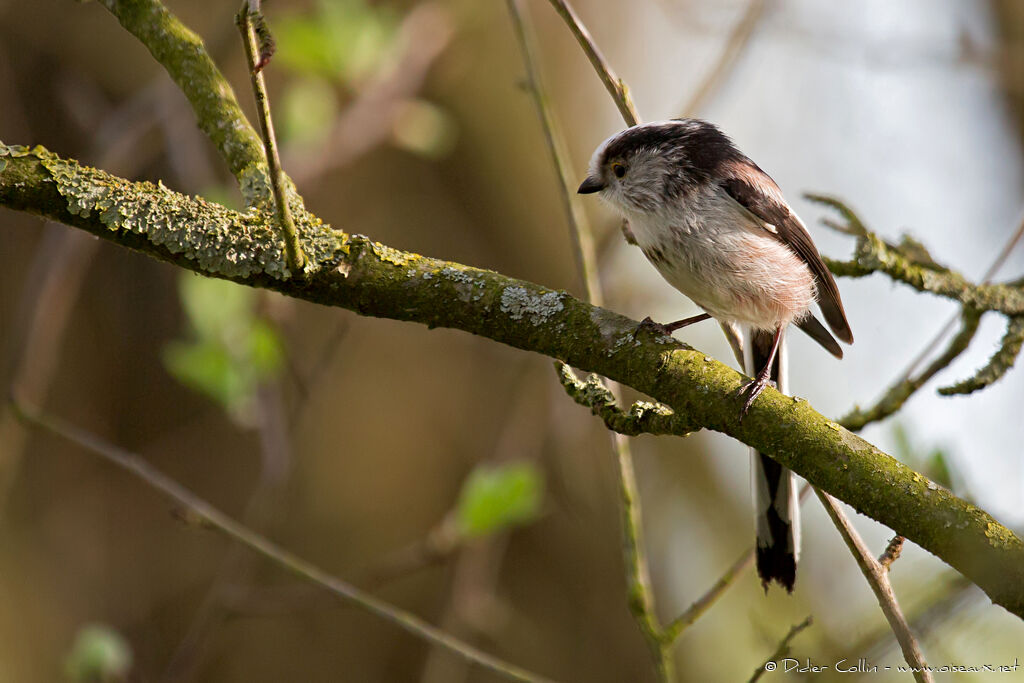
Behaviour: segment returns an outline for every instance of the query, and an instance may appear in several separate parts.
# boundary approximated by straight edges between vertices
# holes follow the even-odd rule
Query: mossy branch
[[[124,28],[135,36],[165,69],[190,102],[200,128],[215,145],[238,182],[247,203],[264,205],[269,202],[272,195],[261,141],[246,118],[231,87],[208,54],[201,38],[182,23],[158,0],[100,0],[101,4],[115,16]]]
[[[928,292],[957,301],[961,304],[963,323],[961,331],[951,343],[944,354],[916,379],[905,379],[892,387],[874,409],[875,415],[854,411],[847,426],[860,425],[885,417],[899,409],[908,397],[967,348],[976,331],[979,316],[988,310],[1007,316],[1007,329],[999,348],[986,365],[971,378],[938,390],[941,395],[967,394],[986,388],[1007,373],[1013,366],[1024,342],[1024,285],[1019,281],[990,285],[987,278],[980,284],[972,283],[959,273],[937,262],[922,244],[908,235],[904,235],[898,245],[888,242],[866,228],[862,220],[840,200],[825,195],[805,194],[805,198],[833,208],[845,219],[846,224],[825,220],[825,224],[841,232],[858,237],[852,261],[825,259],[833,273],[840,276],[859,277],[879,272],[924,292]],[[1010,248],[1016,242],[1016,237],[1009,244]]]
[[[870,423],[880,421],[898,412],[910,397],[939,372],[947,367],[966,350],[978,330],[981,313],[968,309],[961,314],[961,329],[950,341],[945,351],[932,362],[926,369],[916,376],[907,377],[893,384],[871,408],[862,409],[858,406],[839,421],[845,427],[853,431],[858,431]]]
[[[857,237],[854,258],[848,262],[825,258],[831,271],[838,276],[861,277],[881,272],[896,281],[902,282],[922,292],[927,292],[950,299],[977,311],[996,311],[1008,316],[1024,315],[1024,288],[1011,284],[975,284],[956,271],[937,263],[919,242],[905,235],[901,244],[895,245],[867,229],[855,213],[836,198],[807,193],[806,198],[831,207],[840,212],[848,222],[845,226],[826,222],[830,226]]]
[[[568,395],[580,405],[590,408],[592,413],[603,420],[608,429],[626,436],[637,436],[641,434],[685,436],[691,432],[699,430],[700,427],[663,404],[646,401],[634,401],[628,411],[619,408],[615,397],[597,375],[591,375],[585,380],[580,380],[568,365],[556,361],[556,366],[560,380]]]
[[[294,297],[374,316],[464,330],[514,347],[539,353],[631,386],[661,402],[699,426],[723,432],[767,454],[821,488],[937,555],[979,585],[997,603],[1024,619],[1024,542],[984,511],[960,499],[817,412],[806,402],[766,389],[741,423],[735,395],[746,379],[732,369],[666,336],[634,335],[638,322],[556,291],[496,273],[402,251],[335,230],[308,216],[297,224],[311,264],[308,280],[285,279],[284,255],[275,234],[273,216],[256,210],[240,213],[148,183],[134,183],[61,158],[41,148],[0,147],[0,205],[40,215],[87,231],[107,240],[197,272],[275,290]]]
[[[938,392],[943,395],[969,394],[987,387],[1005,375],[1013,366],[1019,354],[1024,343],[1024,316],[1015,316],[1008,320],[1006,331],[1000,343],[1000,347],[983,367],[972,377],[947,387],[940,388]]]

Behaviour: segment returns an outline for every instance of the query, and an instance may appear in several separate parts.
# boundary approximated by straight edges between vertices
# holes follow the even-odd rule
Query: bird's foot
[[[667,326],[656,322],[649,316],[643,319],[633,332],[633,338],[636,339],[641,332],[657,336],[671,336],[673,331]]]
[[[764,389],[769,385],[775,385],[767,376],[759,376],[746,384],[739,390],[738,394],[744,401],[740,413],[740,422],[746,416],[753,403]]]

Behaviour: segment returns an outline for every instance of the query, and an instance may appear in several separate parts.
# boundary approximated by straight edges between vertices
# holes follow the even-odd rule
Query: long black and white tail
[[[800,547],[799,504],[795,477],[792,472],[756,450],[751,448],[752,468],[752,482],[757,540],[756,551],[756,567],[765,590],[773,580],[792,593]],[[744,364],[746,373],[753,376],[766,364],[774,337],[769,333],[754,331],[748,334],[744,344]],[[785,339],[783,336],[772,371],[771,378],[782,392],[786,391],[786,366]]]

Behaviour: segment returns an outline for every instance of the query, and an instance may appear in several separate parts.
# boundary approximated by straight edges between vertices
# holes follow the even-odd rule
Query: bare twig
[[[982,600],[975,586],[963,576],[954,572],[947,572],[945,584],[926,604],[919,608],[917,614],[908,616],[908,622],[913,632],[923,639],[960,612]],[[866,633],[856,641],[844,644],[846,652],[861,653],[861,656],[871,661],[883,658],[900,644],[892,637],[892,632],[887,623],[870,633]]]
[[[248,0],[244,0],[236,19],[246,52],[262,135],[265,153],[278,221],[284,241],[288,264],[293,276],[302,276],[306,259],[300,244],[288,200],[288,193],[285,186],[286,179],[282,171],[262,68],[270,57],[257,40],[256,26],[261,25],[266,30],[263,16],[255,11]]]
[[[764,13],[767,0],[750,0],[743,14],[731,31],[717,60],[704,76],[697,88],[690,96],[685,104],[679,109],[684,117],[692,117],[697,115],[737,63],[739,57],[749,45],[754,32]]]
[[[927,667],[924,657],[916,640],[910,629],[893,592],[886,569],[875,559],[834,498],[819,489],[815,488],[815,492],[849,548],[876,597],[886,618],[902,649],[904,658],[914,671],[915,679],[922,683],[930,682],[934,680]]]
[[[873,406],[865,410],[856,407],[839,421],[846,428],[857,431],[869,424],[883,420],[901,409],[908,399],[921,388],[935,375],[944,369],[966,350],[978,330],[981,313],[967,308],[961,315],[961,328],[959,333],[952,339],[944,352],[916,377],[905,376],[892,385]]]
[[[212,634],[224,621],[231,611],[230,598],[252,573],[255,556],[247,552],[243,545],[232,544],[209,588],[164,672],[162,681],[187,681],[193,678],[201,663],[204,649]],[[290,468],[291,452],[279,386],[275,382],[257,389],[256,404],[259,411],[258,427],[261,452],[261,463],[259,479],[249,498],[242,521],[245,526],[257,532],[266,532],[271,521],[279,495]]]
[[[657,615],[646,550],[643,542],[641,505],[631,448],[627,438],[614,430],[609,434],[619,467],[619,481],[622,516],[623,550],[626,569],[628,598],[630,609],[654,657],[661,680],[668,683],[674,679],[674,666],[671,650],[671,641],[664,639]],[[507,0],[508,9],[524,59],[529,85],[560,186],[563,203],[569,225],[578,271],[590,303],[602,306],[604,297],[597,271],[596,255],[592,233],[584,215],[575,203],[567,147],[551,112],[538,65],[537,51],[523,18],[522,0]],[[616,80],[622,116],[639,120],[622,80]],[[578,38],[589,37],[567,3],[553,0],[562,17],[571,17]],[[620,392],[619,387],[613,383],[607,391],[613,398]],[[591,44],[594,50],[592,59],[604,63],[596,47]],[[615,77],[605,63],[609,80]]]
[[[986,284],[990,283],[1024,235],[1024,217],[1022,217],[1016,229],[1001,248],[997,255],[983,276],[982,283]],[[943,327],[922,350],[904,372],[901,381],[906,381],[933,351],[945,336],[952,330],[957,318],[954,314]]]
[[[667,642],[674,642],[683,631],[709,610],[734,582],[736,578],[749,569],[753,564],[755,557],[755,549],[751,547],[743,553],[709,589],[688,608],[665,627],[662,637]]]
[[[1004,376],[1014,365],[1024,343],[1024,314],[1008,318],[1006,332],[1001,340],[999,349],[990,357],[989,361],[972,376],[949,386],[938,388],[938,394],[947,395],[969,394],[986,388]]]
[[[573,34],[616,104],[627,125],[634,126],[640,124],[640,118],[631,99],[628,88],[624,82],[616,75],[576,13],[566,0],[548,0],[555,10],[568,26]]]
[[[417,637],[449,650],[507,679],[532,683],[542,683],[550,680],[499,659],[463,642],[432,626],[413,614],[394,607],[335,577],[279,546],[229,517],[181,485],[153,467],[139,456],[107,443],[92,434],[56,418],[44,415],[35,408],[14,398],[12,403],[20,418],[31,424],[87,450],[130,473],[188,510],[190,514],[265,558],[277,566],[310,581],[348,603],[353,604],[403,629]]]
[[[566,216],[576,264],[588,301],[594,305],[603,306],[604,295],[597,271],[597,260],[592,232],[584,214],[574,198],[573,172],[569,160],[568,146],[551,110],[550,103],[539,67],[539,53],[532,35],[526,28],[523,18],[524,11],[520,0],[506,0],[514,29],[522,53],[527,74],[527,80],[559,185],[559,194]]]
[[[792,640],[801,632],[810,626],[813,622],[812,616],[808,616],[803,622],[793,626],[770,657],[763,662],[755,671],[749,681],[750,683],[754,683],[762,677],[764,673],[771,671],[775,671],[778,661],[786,657],[790,650]]]

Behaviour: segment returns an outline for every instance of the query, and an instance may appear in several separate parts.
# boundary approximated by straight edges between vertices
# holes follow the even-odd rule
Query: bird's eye
[[[626,166],[617,163],[612,165],[612,170],[616,177],[621,178],[625,176],[626,172]]]

